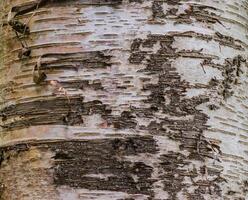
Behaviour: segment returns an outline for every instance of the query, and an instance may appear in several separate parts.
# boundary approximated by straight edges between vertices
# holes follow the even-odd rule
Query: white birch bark
[[[178,0],[78,0],[73,1],[43,0],[39,4],[32,0],[2,0],[1,58],[0,73],[1,104],[0,139],[1,150],[0,163],[1,198],[5,200],[82,200],[132,200],[182,200],[186,199],[195,200],[207,199],[243,200],[248,199],[248,106],[247,50],[248,4],[246,0],[219,1],[207,0],[182,1]],[[33,80],[33,68],[37,76],[38,70],[36,64],[47,77],[37,84]],[[27,23],[25,30],[30,30],[30,34],[14,33],[20,31],[13,22]],[[25,56],[28,50],[32,51],[29,56]]]

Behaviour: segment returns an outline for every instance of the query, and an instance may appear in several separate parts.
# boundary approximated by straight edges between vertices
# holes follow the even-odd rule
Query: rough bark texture
[[[247,48],[248,6],[247,0],[218,1],[206,0],[185,1],[181,0],[52,0],[1,0],[1,10],[0,89],[1,138],[0,143],[0,198],[6,200],[82,200],[166,200],[208,200],[212,199],[227,200],[244,200],[248,198],[248,92]]]

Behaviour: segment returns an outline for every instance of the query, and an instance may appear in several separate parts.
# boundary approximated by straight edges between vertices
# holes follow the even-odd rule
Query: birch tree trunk
[[[173,200],[224,200],[248,200],[248,89],[247,52],[248,4],[247,0],[125,0],[37,0],[1,0],[1,9],[0,98],[1,131],[0,147],[0,197],[5,200]]]

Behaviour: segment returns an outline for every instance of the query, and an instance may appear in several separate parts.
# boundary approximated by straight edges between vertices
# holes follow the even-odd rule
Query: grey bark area
[[[224,200],[244,200],[248,198],[248,160],[247,85],[247,43],[248,5],[246,0],[220,1],[204,0],[200,1],[166,0],[76,0],[72,1],[46,0],[37,1],[23,0],[3,0],[1,4],[0,93],[0,199],[7,200],[129,200]]]

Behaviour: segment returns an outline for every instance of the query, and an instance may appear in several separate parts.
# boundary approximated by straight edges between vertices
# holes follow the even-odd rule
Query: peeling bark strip
[[[0,199],[13,200],[82,200],[185,200],[231,200],[236,199],[243,200],[248,198],[247,179],[248,168],[247,137],[248,128],[247,121],[248,74],[247,63],[248,48],[247,31],[247,0],[221,1],[204,0],[200,1],[162,0],[41,0],[5,0],[1,8],[2,14],[0,62],[0,137]],[[34,81],[34,75],[38,75],[38,80]],[[44,79],[39,79],[41,72]]]
[[[68,69],[65,67],[69,67],[76,69],[77,71],[80,66],[81,66],[85,68],[106,68],[107,66],[111,66],[111,56],[108,56],[104,55],[104,52],[97,51],[95,52],[73,53],[50,54],[46,54],[42,55],[42,60],[49,59],[51,60],[41,62],[42,68],[49,69],[56,69],[56,67],[59,69]]]

